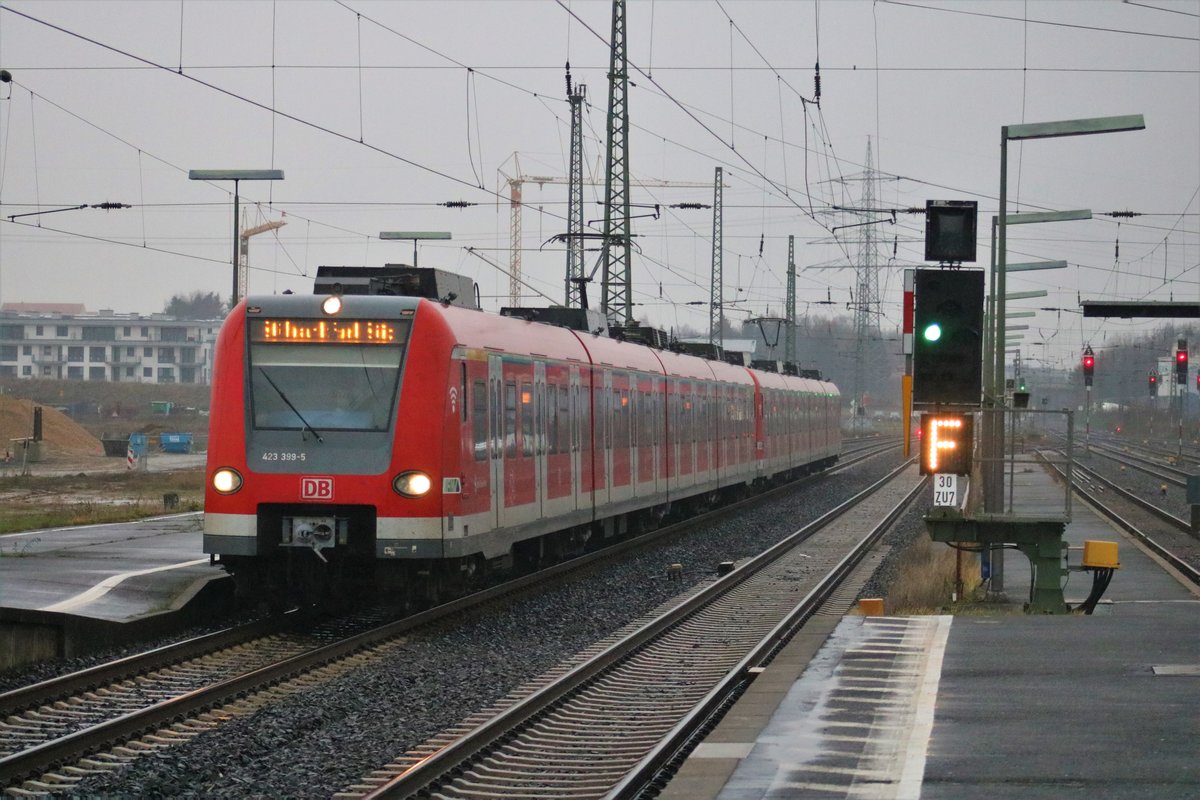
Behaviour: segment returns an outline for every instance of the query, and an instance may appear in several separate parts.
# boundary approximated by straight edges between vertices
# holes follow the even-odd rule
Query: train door
[[[653,376],[641,380],[638,394],[637,417],[638,482],[642,489],[639,494],[653,494],[660,491],[658,466],[659,460],[656,420],[658,416],[658,404],[660,396],[659,379]]]
[[[662,418],[664,422],[659,440],[662,448],[662,475],[666,481],[664,487],[668,493],[674,492],[679,486],[679,446],[677,402],[679,397],[677,390],[677,379],[665,377],[662,381]]]
[[[763,388],[756,382],[752,403],[752,424],[754,471],[757,476],[761,476],[769,471],[770,459],[772,455],[769,419],[771,413],[770,404],[770,390]]]
[[[601,443],[598,447],[596,462],[600,465],[599,496],[596,500],[596,505],[611,503],[613,496],[613,467],[612,460],[613,438],[612,369],[605,369],[601,382],[595,394],[596,433],[602,436]]]
[[[631,440],[630,429],[631,413],[630,382],[628,373],[613,373],[611,377],[612,427],[612,438],[610,469],[609,473],[611,480],[610,500],[624,500],[633,496],[634,466],[631,455]]]
[[[488,383],[486,379],[486,364],[463,361],[462,365],[462,420],[460,466],[462,476],[459,513],[464,517],[469,516],[475,521],[472,527],[479,533],[491,529],[495,523],[492,486],[492,469],[489,456],[488,411]],[[463,536],[466,530],[464,523]]]
[[[582,443],[584,429],[580,397],[581,380],[578,366],[571,366],[569,371],[567,412],[569,423],[569,442],[571,481],[571,493],[576,499],[574,508],[584,507],[584,499],[581,495],[585,492],[585,482],[583,472],[586,463]]]
[[[488,468],[490,468],[492,491],[492,523],[496,528],[501,524],[504,507],[504,386],[502,362],[500,356],[487,354],[487,421],[488,443]]]
[[[592,506],[596,483],[594,456],[594,428],[592,395],[591,391],[592,371],[581,372],[578,367],[572,367],[572,381],[573,423],[575,434],[577,456],[575,473],[578,477],[578,489],[582,497],[581,502]]]
[[[545,507],[548,494],[548,478],[547,471],[549,424],[549,404],[554,400],[547,397],[546,366],[544,362],[535,362],[533,366],[534,406],[533,410],[534,438],[532,458],[534,462],[534,495],[533,506],[539,519],[545,515]]]
[[[501,356],[488,354],[488,422],[491,510],[492,525],[498,527],[501,523],[504,493],[503,448],[504,448],[502,390]]]
[[[666,488],[669,493],[679,489],[679,470],[680,448],[678,429],[678,409],[679,403],[678,380],[674,378],[667,378],[664,383],[665,422],[662,440],[663,448],[666,453],[666,466],[665,473],[667,480]]]
[[[696,484],[695,465],[695,445],[696,431],[694,402],[695,404],[694,384],[689,381],[681,381],[679,385],[680,395],[680,410],[679,431],[681,446],[680,472],[683,485],[690,486]]]
[[[503,493],[497,492],[500,508],[498,513],[499,525],[512,526],[537,519],[540,506],[536,489],[536,449],[534,388],[532,364],[503,364],[500,389],[502,446],[501,450]]]

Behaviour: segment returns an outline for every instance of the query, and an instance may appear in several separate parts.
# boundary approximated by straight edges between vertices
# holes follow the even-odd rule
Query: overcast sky
[[[1122,332],[1153,328],[1162,322],[1082,320],[1078,299],[1200,299],[1200,2],[1089,0],[936,2],[630,0],[628,11],[630,162],[633,180],[701,185],[634,189],[638,215],[633,287],[636,317],[663,328],[707,328],[713,211],[669,209],[670,203],[713,203],[714,169],[724,168],[724,298],[729,318],[782,315],[789,235],[795,235],[799,315],[850,314],[866,228],[877,239],[881,325],[887,335],[900,324],[901,270],[923,260],[923,215],[836,213],[831,206],[860,207],[870,185],[879,209],[922,207],[928,199],[979,201],[979,267],[988,266],[988,229],[998,209],[1002,125],[1143,113],[1145,131],[1010,144],[1009,212],[1092,208],[1094,220],[1011,228],[1009,262],[1066,259],[1069,269],[1009,275],[1009,292],[1046,289],[1047,298],[1009,303],[1010,311],[1041,307],[1022,343],[1024,358],[1072,366],[1084,344],[1105,348]],[[188,169],[282,169],[284,182],[241,184],[250,226],[283,219],[288,225],[251,239],[249,293],[309,292],[318,265],[411,262],[412,243],[380,241],[380,231],[450,231],[453,240],[421,245],[418,261],[469,275],[479,282],[486,309],[508,304],[510,250],[509,177],[568,175],[569,111],[565,98],[564,62],[587,88],[585,221],[602,220],[610,3],[602,0],[381,2],[152,0],[75,2],[0,0],[0,64],[13,78],[0,86],[0,302],[79,302],[93,310],[156,313],[172,295],[202,291],[230,295],[233,187],[187,180]],[[562,302],[565,253],[548,239],[566,230],[566,185],[524,183],[522,302]],[[89,209],[8,219],[12,215],[104,201],[128,203],[130,210]],[[820,61],[821,97],[814,103],[814,65]],[[477,204],[461,210],[439,204],[459,200]],[[867,152],[877,181],[868,185]]]

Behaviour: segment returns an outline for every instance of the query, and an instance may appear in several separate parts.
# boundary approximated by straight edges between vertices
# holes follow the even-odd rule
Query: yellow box
[[[859,610],[862,615],[867,616],[880,616],[885,614],[884,600],[880,598],[863,598],[859,600]]]
[[[1103,569],[1114,569],[1119,568],[1118,553],[1118,543],[1105,541],[1087,540],[1084,544],[1082,564],[1084,568]]]

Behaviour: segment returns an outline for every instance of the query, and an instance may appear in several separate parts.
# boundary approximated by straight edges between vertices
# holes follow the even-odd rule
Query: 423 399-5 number
[[[304,462],[306,459],[306,454],[301,452],[285,451],[266,451],[261,455],[261,460],[272,462]]]

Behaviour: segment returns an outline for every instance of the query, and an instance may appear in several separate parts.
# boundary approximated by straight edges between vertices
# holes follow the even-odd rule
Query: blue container
[[[190,453],[192,445],[192,433],[162,433],[160,436],[160,449],[165,453]]]

